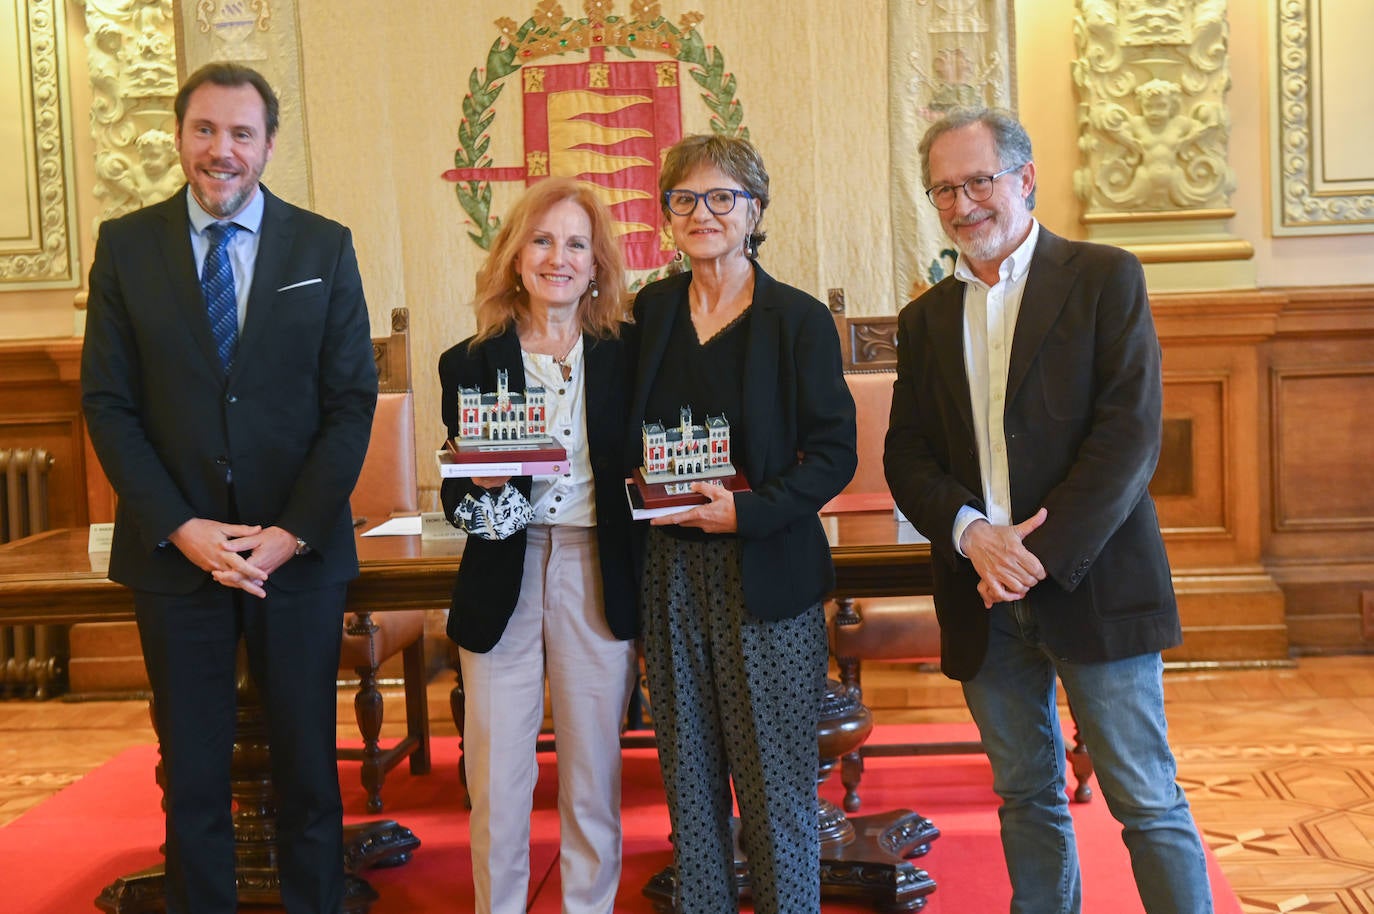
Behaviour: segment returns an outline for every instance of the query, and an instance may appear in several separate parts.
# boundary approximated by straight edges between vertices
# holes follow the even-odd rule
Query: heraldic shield
[[[593,185],[615,219],[628,269],[653,270],[666,265],[674,252],[663,228],[658,196],[658,180],[664,152],[683,137],[677,60],[606,61],[603,48],[592,48],[587,62],[549,65],[532,63],[522,66],[524,167],[481,167],[450,170],[443,177],[457,181],[523,181],[528,185],[549,176],[576,177]]]

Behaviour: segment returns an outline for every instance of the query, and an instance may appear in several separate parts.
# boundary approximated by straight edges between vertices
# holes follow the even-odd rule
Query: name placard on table
[[[114,526],[113,522],[91,524],[89,528],[88,541],[88,553],[107,553],[111,551]]]

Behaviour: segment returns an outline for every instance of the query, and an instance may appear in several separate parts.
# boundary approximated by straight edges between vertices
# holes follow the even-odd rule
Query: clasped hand
[[[297,543],[294,535],[277,526],[264,528],[259,525],[228,524],[203,518],[191,518],[171,534],[169,539],[188,559],[211,575],[221,585],[241,589],[260,598],[266,596],[264,585],[269,575],[294,555]]]
[[[978,592],[988,610],[996,603],[1023,599],[1032,587],[1047,576],[1039,559],[1023,545],[1023,540],[1028,534],[1042,525],[1047,517],[1047,510],[1042,507],[1035,515],[1017,525],[994,525],[983,519],[976,520],[966,528],[961,538],[960,548],[973,564],[980,577]]]

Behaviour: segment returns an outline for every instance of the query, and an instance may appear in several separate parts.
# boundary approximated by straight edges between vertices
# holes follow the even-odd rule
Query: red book
[[[490,441],[467,442],[449,439],[444,448],[436,453],[441,477],[556,475],[567,472],[569,463],[566,451],[563,447],[548,439],[525,443]]]
[[[724,476],[677,479],[666,482],[647,482],[642,467],[635,469],[632,483],[635,491],[631,497],[632,507],[653,510],[676,507],[684,508],[705,503],[710,499],[689,489],[692,482],[712,482],[722,485],[730,491],[749,491],[750,487],[744,475],[739,472]]]

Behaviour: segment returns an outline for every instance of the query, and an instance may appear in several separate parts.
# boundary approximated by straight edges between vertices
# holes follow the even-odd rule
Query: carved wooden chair
[[[940,633],[931,596],[916,596],[851,598],[837,593],[827,607],[831,646],[843,686],[862,701],[861,672],[863,661],[939,665]],[[840,336],[846,380],[855,399],[859,466],[845,493],[888,492],[882,460],[896,370],[896,315],[847,317],[843,289],[831,289],[828,302]],[[858,791],[865,757],[915,755],[983,753],[980,741],[944,742],[863,745],[841,759],[841,779],[845,789],[844,808],[852,813],[861,805]],[[1074,747],[1067,754],[1077,782],[1073,797],[1083,803],[1093,794],[1086,782],[1092,772],[1091,761],[1075,727]]]
[[[424,654],[425,610],[374,613],[366,612],[351,613],[345,619],[340,665],[341,678],[359,677],[354,711],[363,742],[362,748],[339,747],[338,759],[361,761],[361,780],[368,797],[368,811],[382,811],[381,788],[387,773],[406,757],[413,775],[430,771],[427,672]],[[410,377],[407,308],[392,310],[390,335],[373,339],[379,377],[379,395],[368,451],[350,502],[354,517],[376,522],[397,513],[416,513],[418,508],[413,395]],[[383,748],[379,743],[384,711],[383,697],[378,688],[378,667],[398,653],[402,656],[407,734],[392,746]]]

